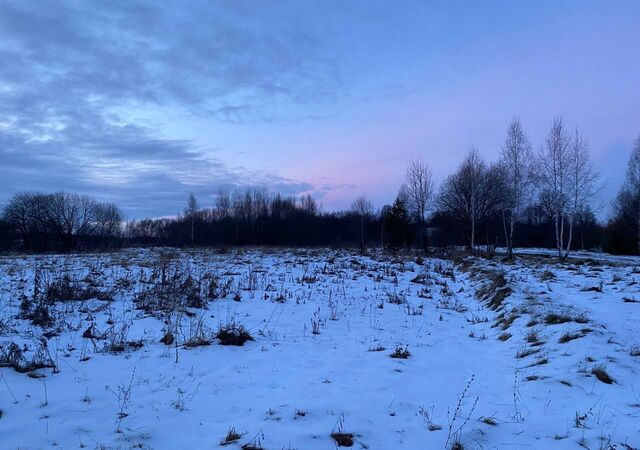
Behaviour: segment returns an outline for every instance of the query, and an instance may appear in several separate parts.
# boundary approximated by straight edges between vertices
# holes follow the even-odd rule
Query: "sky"
[[[357,195],[366,194],[377,207],[392,202],[404,178],[407,161],[416,157],[429,163],[438,182],[454,171],[473,144],[488,162],[498,160],[509,120],[519,117],[535,149],[539,149],[554,118],[562,117],[570,130],[579,129],[588,140],[601,187],[595,206],[603,217],[621,184],[632,143],[640,133],[640,1],[378,1],[374,0],[208,1],[0,1],[0,203],[18,191],[65,191],[83,193],[120,205],[129,219],[179,214],[192,191],[202,207],[213,205],[218,191],[257,186],[288,195],[312,194],[325,210],[346,209]]]

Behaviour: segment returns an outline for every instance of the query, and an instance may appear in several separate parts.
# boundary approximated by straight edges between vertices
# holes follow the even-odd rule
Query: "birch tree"
[[[594,186],[597,175],[593,170],[587,142],[577,130],[573,138],[569,137],[562,119],[555,119],[538,158],[538,178],[541,186],[541,204],[545,206],[553,219],[558,255],[559,259],[566,259],[570,253],[573,236],[573,231],[576,219],[582,209],[589,206],[590,201],[594,195]]]
[[[513,239],[516,220],[522,209],[526,204],[529,197],[532,183],[531,168],[532,155],[530,142],[518,119],[513,119],[508,128],[505,142],[502,149],[501,162],[504,192],[502,194],[503,201],[502,210],[503,227],[505,234],[505,240],[507,247],[507,255],[508,259],[513,259]]]
[[[363,255],[366,249],[365,240],[365,234],[364,230],[365,226],[365,223],[369,218],[373,212],[373,205],[364,195],[360,195],[362,196],[357,197],[352,204],[351,208],[354,213],[358,215],[360,224],[360,251]]]
[[[563,258],[566,259],[570,253],[573,236],[574,226],[580,215],[581,211],[588,207],[591,200],[594,195],[594,185],[597,178],[597,175],[592,166],[588,144],[582,135],[576,130],[569,152],[568,159],[569,160],[568,169],[569,175],[567,213],[569,232]]]
[[[569,201],[568,191],[570,180],[570,140],[568,136],[562,119],[558,118],[553,121],[551,129],[538,156],[538,164],[537,177],[539,181],[541,190],[541,203],[546,206],[553,221],[555,234],[556,246],[559,258],[563,259],[565,215]]]

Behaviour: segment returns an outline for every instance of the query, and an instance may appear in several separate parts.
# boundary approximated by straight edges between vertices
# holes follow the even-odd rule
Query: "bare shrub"
[[[463,404],[465,399],[469,398],[468,394],[470,387],[476,377],[472,375],[462,392],[458,396],[458,400],[455,408],[453,412],[447,410],[448,428],[447,439],[445,445],[446,448],[451,441],[452,443],[452,448],[462,449],[463,447],[460,441],[460,435],[463,429],[470,420],[479,399],[480,397],[476,396],[467,414],[465,416]]]
[[[241,438],[242,434],[238,432],[233,426],[228,429],[227,434],[220,444],[222,446],[231,444],[236,442]]]
[[[201,279],[194,279],[189,271],[177,263],[171,263],[163,261],[160,266],[155,268],[151,275],[147,288],[137,293],[135,301],[137,307],[149,313],[164,312],[187,308],[205,308],[207,304],[207,298],[211,293],[211,286],[204,287]]]
[[[429,431],[437,431],[442,429],[443,427],[433,421],[433,407],[429,410],[422,406],[419,407],[418,414],[423,417],[426,423],[427,427]]]
[[[393,292],[387,292],[387,297],[388,295],[387,301],[388,303],[393,304],[402,305],[406,303],[406,299],[402,296],[397,293]]]
[[[62,301],[81,301],[93,299],[104,300],[112,300],[112,296],[110,293],[101,291],[94,286],[85,286],[86,283],[76,279],[71,278],[68,274],[63,274],[54,278],[45,277],[44,295],[47,300],[51,302]]]
[[[259,432],[252,440],[242,445],[241,448],[243,450],[264,450],[262,445],[262,441],[264,438],[263,432]]]
[[[209,329],[205,325],[204,318],[200,318],[191,318],[189,322],[188,334],[183,345],[186,348],[193,348],[212,345],[212,335]]]
[[[403,348],[402,346],[396,346],[394,352],[389,355],[391,358],[402,359],[408,359],[411,355],[411,354],[408,350],[408,345]]]
[[[42,339],[39,344],[30,361],[24,356],[25,350],[21,348],[16,344],[12,342],[5,344],[0,344],[0,367],[6,367],[13,368],[16,372],[23,373],[33,373],[38,370],[48,368],[53,369],[56,373],[58,369],[57,365],[51,356],[48,349],[46,340]]]

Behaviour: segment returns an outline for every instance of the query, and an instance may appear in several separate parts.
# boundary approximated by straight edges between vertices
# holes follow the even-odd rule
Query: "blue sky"
[[[620,184],[632,142],[640,133],[640,2],[537,1],[439,2],[411,1],[288,1],[100,2],[0,1],[0,201],[21,190],[86,192],[101,199],[119,202],[129,218],[169,215],[181,210],[191,190],[206,207],[219,189],[259,185],[291,195],[311,193],[328,209],[346,208],[359,193],[368,194],[377,206],[393,201],[409,158],[418,156],[430,163],[438,180],[452,172],[473,143],[488,161],[497,159],[509,119],[518,115],[537,149],[554,117],[562,116],[569,127],[578,127],[588,139],[603,188],[598,201],[602,217]]]

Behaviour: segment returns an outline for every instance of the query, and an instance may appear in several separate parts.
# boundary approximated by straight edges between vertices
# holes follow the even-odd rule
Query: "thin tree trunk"
[[[638,237],[638,252],[640,255],[640,193],[639,191],[637,198],[638,196],[638,208],[637,219]]]
[[[560,219],[560,230],[559,235],[560,239],[559,246],[559,253],[561,260],[562,258],[562,252],[564,245],[564,222],[565,218],[563,213]]]
[[[513,241],[514,227],[515,217],[513,211],[514,210],[511,210],[510,219],[510,223],[509,244],[509,251],[510,259],[513,259],[513,252],[514,248]]]
[[[564,259],[568,258],[572,241],[573,233],[573,225],[574,219],[572,215],[569,220],[569,234],[567,242],[567,245],[564,257],[563,259]]]
[[[562,255],[561,251],[562,251],[560,235],[560,227],[558,214],[557,211],[554,215],[554,220],[556,239],[556,248],[558,252],[558,256],[560,259]]]
[[[424,240],[424,224],[423,215],[421,215],[419,223],[420,241],[420,245],[423,252],[424,253],[426,253],[425,245]]]
[[[502,214],[502,218],[503,228],[505,236],[505,243],[507,247],[507,257],[510,261],[513,257],[511,245],[510,238],[509,234],[507,230],[506,219],[506,209],[503,209]]]
[[[362,215],[361,217],[361,254],[363,254],[365,253],[365,249],[364,230],[364,219]]]
[[[471,225],[471,252],[474,253],[475,253],[475,214],[472,214]]]

